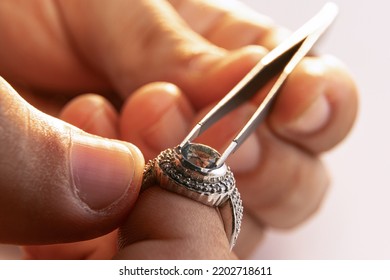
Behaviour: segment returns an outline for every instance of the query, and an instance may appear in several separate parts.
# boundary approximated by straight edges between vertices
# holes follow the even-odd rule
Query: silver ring
[[[145,167],[143,180],[141,191],[153,185],[157,185],[167,190],[184,196],[199,202],[208,206],[217,208],[221,215],[226,233],[230,244],[230,250],[234,247],[239,234],[243,215],[243,208],[241,198],[236,186],[234,177],[229,167],[224,164],[220,167],[215,167],[215,163],[220,157],[219,153],[209,146],[193,143],[191,143],[181,148],[180,146],[173,149],[168,149],[162,152],[154,159],[149,161]]]

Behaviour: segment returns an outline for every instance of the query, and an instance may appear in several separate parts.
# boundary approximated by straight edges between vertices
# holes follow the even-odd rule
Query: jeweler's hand
[[[320,57],[317,62],[324,63],[323,76],[313,76],[304,63],[313,63],[313,59],[307,59],[292,77],[279,98],[267,124],[260,127],[237,152],[229,162],[235,173],[237,183],[246,204],[243,227],[235,251],[241,256],[247,256],[259,240],[265,226],[289,227],[299,222],[315,211],[321,200],[328,181],[316,152],[311,153],[283,139],[274,129],[289,125],[283,122],[278,123],[278,117],[282,117],[290,106],[283,109],[284,102],[290,102],[298,108],[311,101],[303,97],[297,99],[298,85],[315,94],[325,94],[334,101],[327,119],[317,118],[311,125],[315,132],[301,135],[310,143],[311,138],[318,137],[318,142],[324,149],[333,145],[343,137],[352,123],[356,108],[356,94],[354,86],[348,75],[338,63]],[[115,258],[235,258],[228,250],[228,241],[219,217],[213,209],[191,200],[155,187],[142,193],[128,219],[120,232],[120,241],[121,249]],[[175,85],[164,83],[154,83],[141,88],[134,93],[127,101],[118,120],[112,127],[105,122],[99,121],[100,112],[104,111],[105,103],[101,97],[88,95],[79,97],[67,106],[61,115],[68,121],[91,132],[103,134],[113,132],[118,125],[120,138],[130,140],[138,144],[148,158],[152,158],[162,150],[178,144],[188,132],[188,130],[199,117],[184,94]],[[82,256],[90,258],[111,258],[116,252],[116,232],[101,238],[80,243],[28,248],[29,256],[37,258],[78,258]],[[249,104],[227,118],[200,141],[217,147],[232,136],[254,110],[256,105]],[[221,69],[220,76],[229,75],[228,69]],[[280,169],[287,178],[279,176]],[[306,143],[297,137],[297,142]],[[285,180],[279,187],[276,183]],[[340,111],[343,106],[349,110]],[[297,119],[303,113],[297,112]],[[263,186],[262,180],[270,186]],[[291,202],[298,200],[296,204]]]
[[[229,249],[229,243],[219,213],[214,209],[184,197],[169,192],[157,187],[152,187],[140,194],[135,205],[119,233],[120,250],[118,252],[118,233],[115,231],[101,237],[86,241],[72,243],[24,247],[24,257],[31,259],[106,259],[110,258],[137,259],[228,259],[237,258]],[[107,100],[98,95],[88,94],[79,97],[70,102],[60,114],[63,119],[89,132],[108,137],[119,137],[115,127],[126,122],[125,118],[118,118],[117,114],[113,111]],[[170,95],[176,93],[176,87],[165,84],[153,84],[137,91],[137,95],[161,94],[160,102],[170,102]],[[135,102],[134,106],[144,106]],[[153,97],[151,101],[157,101]]]
[[[239,257],[247,257],[260,240],[265,227],[289,228],[305,220],[317,210],[321,203],[329,183],[327,172],[320,159],[321,153],[331,148],[344,138],[353,123],[357,107],[357,101],[355,85],[343,66],[336,59],[329,57],[305,58],[291,76],[279,96],[273,109],[266,122],[257,129],[228,161],[236,177],[237,186],[241,193],[245,210],[242,230],[235,249]],[[143,152],[147,159],[153,158],[162,150],[179,144],[207,109],[197,113],[186,97],[178,88],[168,84],[157,84],[148,86],[140,90],[131,97],[122,111],[120,130],[122,139],[135,143]],[[257,106],[255,101],[240,108],[208,131],[204,137],[199,137],[196,141],[219,149],[231,139],[248,119]]]
[[[23,244],[46,244],[84,240],[100,236],[117,228],[124,220],[134,203],[137,197],[143,170],[143,158],[138,149],[129,143],[103,138],[86,133],[77,128],[43,113],[27,103],[0,77],[0,230],[0,243]],[[105,125],[112,128],[110,116],[101,114],[99,121],[102,130]],[[111,137],[117,137],[112,133]]]
[[[128,103],[127,108],[137,107],[132,111],[124,108],[120,123],[120,138],[133,141],[139,145],[149,159],[163,149],[176,145],[188,131],[199,112],[226,93],[258,60],[267,50],[280,42],[281,29],[276,27],[267,19],[247,10],[241,14],[241,9],[227,5],[227,1],[215,2],[200,0],[164,1],[112,1],[104,6],[99,1],[26,1],[23,6],[14,1],[1,1],[0,6],[0,36],[6,44],[0,46],[0,73],[18,87],[29,91],[24,96],[42,110],[56,114],[68,99],[82,92],[102,91],[112,103],[119,104],[137,87],[151,81],[163,80],[177,83],[186,96],[170,85],[167,93],[151,94],[148,102],[139,104],[146,99],[140,91]],[[309,215],[318,205],[327,181],[318,155],[343,139],[352,124],[356,111],[356,90],[348,75],[338,63],[328,58],[306,59],[287,85],[267,123],[241,147],[236,157],[231,160],[246,207],[246,217],[240,239],[246,241],[236,247],[241,256],[246,256],[260,236],[264,225],[289,226]],[[242,122],[233,117],[228,125],[221,129],[227,139]],[[103,134],[102,127],[113,125],[106,121],[95,121],[83,125]],[[246,107],[236,115],[244,118],[254,109]],[[250,44],[258,44],[265,47],[251,47],[239,48]],[[309,118],[300,118],[308,107]],[[207,141],[216,146],[221,145],[209,137]],[[106,130],[117,133],[114,126]]]
[[[4,0],[0,2],[0,36],[5,43],[0,45],[0,73],[35,107],[56,117],[68,100],[82,92],[96,91],[106,96],[109,101],[119,107],[133,89],[150,81],[165,80],[177,83],[188,92],[194,106],[199,108],[225,94],[225,88],[234,84],[251,66],[253,53],[245,49],[230,54],[227,50],[251,43],[272,41],[274,29],[268,29],[268,19],[259,16],[259,25],[247,21],[247,14],[239,16],[239,9],[233,8],[229,11],[222,7],[210,5],[208,1],[171,1],[113,1],[105,4],[95,1],[21,1]],[[62,211],[50,210],[51,215],[38,215],[39,211],[30,211],[25,218],[29,223],[24,224],[21,218],[6,232],[0,242],[24,243],[51,243],[91,238],[113,229],[120,219],[116,217],[104,220],[100,225],[97,219],[87,225],[74,227],[68,222],[69,229],[55,229],[57,223],[50,223],[41,229],[46,233],[39,237],[33,229],[29,237],[15,235],[13,230],[22,230],[21,224],[27,225],[38,221],[31,216],[56,220],[61,223],[74,213],[66,208],[67,199],[60,199],[57,206],[66,209]],[[36,178],[30,183],[31,176],[40,174],[26,158],[31,155],[22,149],[26,156],[13,157],[2,142],[1,166],[7,166],[2,175],[12,171],[26,173],[21,179],[32,187],[26,189],[40,198],[36,207],[43,209],[41,202],[52,197],[57,203],[56,187],[60,182],[55,175],[46,174],[52,181],[41,182]],[[6,140],[16,145],[35,135],[58,127],[81,133],[68,125],[40,114],[30,119],[21,114],[14,127],[7,128],[16,133]],[[115,138],[117,134],[111,113],[107,116],[102,113],[95,119],[80,124],[83,118],[71,116],[78,121],[77,125],[95,134]],[[96,257],[93,247],[97,239],[75,247],[67,246],[68,253],[75,257]],[[8,110],[8,103],[3,103],[8,112],[14,112],[14,117],[24,110],[29,114],[31,108],[17,97],[9,102],[17,104]],[[238,45],[229,44],[231,30],[226,29],[230,24],[248,31],[246,35],[240,31],[236,35]],[[6,209],[17,199],[27,199],[32,203],[35,197],[31,195],[26,198],[19,192],[20,197],[1,196],[8,201],[2,206]],[[45,146],[51,147],[51,141],[72,141],[55,133],[53,137],[41,137]],[[125,215],[131,206],[118,203],[120,207],[112,209],[114,215]],[[10,180],[8,174],[1,184],[10,190],[17,179]],[[218,83],[220,70],[226,67],[231,69],[230,74]],[[20,211],[20,216],[29,210],[25,203],[19,202],[14,209]],[[19,167],[11,171],[9,161],[20,160]],[[23,133],[24,129],[29,130],[30,126],[37,126],[37,134]],[[43,252],[50,252],[43,258],[62,257],[43,248]],[[13,216],[8,214],[9,220],[2,219],[2,226],[10,223]],[[36,149],[31,150],[32,155],[42,146],[30,144]],[[261,33],[268,33],[259,41],[255,39]],[[43,151],[31,158],[46,156]],[[107,165],[114,166],[111,160],[106,160]],[[263,53],[265,49],[259,48],[255,52]],[[70,114],[65,112],[62,117],[66,119]],[[43,193],[35,192],[38,185]],[[206,89],[214,93],[206,96]],[[50,156],[59,156],[50,150]],[[48,186],[56,180],[53,189]],[[54,191],[46,196],[45,190]],[[93,173],[88,180],[96,179]],[[77,235],[80,228],[83,236]],[[54,123],[55,127],[45,124]],[[24,139],[15,139],[16,135]],[[61,214],[57,220],[57,211]],[[67,231],[74,231],[74,236]],[[102,188],[102,192],[110,191]],[[113,197],[102,195],[108,199]],[[85,232],[89,228],[92,232]]]
[[[57,115],[61,108],[71,98],[83,92],[98,92],[107,97],[109,101],[119,107],[125,98],[138,87],[152,81],[168,81],[177,84],[187,95],[196,109],[218,99],[226,93],[225,89],[235,84],[251,65],[231,63],[235,55],[229,54],[228,50],[259,43],[264,46],[273,47],[281,29],[274,27],[269,19],[243,7],[239,2],[235,5],[222,1],[219,5],[210,0],[193,0],[175,1],[145,0],[135,1],[123,0],[104,2],[90,0],[22,1],[5,0],[0,2],[0,36],[5,43],[0,45],[0,74],[21,93],[34,106],[53,115]],[[231,68],[230,77],[222,81],[217,74],[218,69],[226,66]],[[256,52],[264,53],[265,49],[259,47]]]

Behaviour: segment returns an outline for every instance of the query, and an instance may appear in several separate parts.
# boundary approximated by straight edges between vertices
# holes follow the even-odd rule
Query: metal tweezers
[[[333,21],[338,12],[337,6],[332,3],[327,3],[320,12],[294,33],[289,38],[266,55],[260,61],[216,106],[212,108],[206,116],[201,120],[195,126],[179,146],[180,151],[194,140],[194,139],[227,114],[251,98],[263,87],[275,77],[276,81],[258,108],[250,119],[232,141],[216,162],[212,169],[218,168],[222,166],[230,154],[234,152],[265,118],[269,112],[272,105],[282,86],[288,77]]]

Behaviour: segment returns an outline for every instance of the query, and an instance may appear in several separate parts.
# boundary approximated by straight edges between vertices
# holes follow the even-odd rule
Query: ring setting
[[[172,149],[167,149],[162,152],[154,159],[148,162],[145,168],[142,190],[156,184],[167,190],[184,196],[211,207],[215,207],[219,210],[230,245],[231,250],[234,246],[239,235],[243,213],[243,207],[239,192],[238,192],[233,174],[228,166],[225,164],[217,168],[215,164],[220,156],[218,152],[212,148],[203,144],[191,143],[182,148],[178,146]]]

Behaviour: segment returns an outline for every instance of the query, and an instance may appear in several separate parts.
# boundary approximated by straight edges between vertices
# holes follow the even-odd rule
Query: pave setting
[[[230,241],[230,248],[232,249],[236,242],[240,230],[243,213],[243,208],[241,198],[236,186],[233,174],[225,164],[217,168],[215,164],[219,157],[219,153],[211,147],[200,144],[192,143],[183,148],[179,146],[173,149],[167,149],[162,152],[145,166],[144,177],[142,190],[154,184],[156,184],[168,190],[190,198],[211,207],[219,208],[227,235]]]

